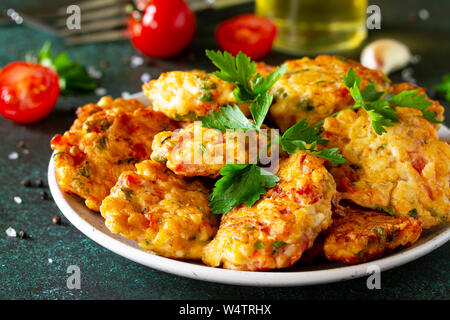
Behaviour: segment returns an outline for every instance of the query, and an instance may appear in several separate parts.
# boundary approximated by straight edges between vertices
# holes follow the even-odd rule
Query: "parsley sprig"
[[[45,42],[42,48],[37,52],[37,56],[31,52],[27,54],[26,60],[30,62],[38,62],[44,66],[52,68],[57,72],[60,86],[61,92],[65,94],[72,94],[81,91],[91,91],[97,88],[98,85],[95,79],[90,76],[85,68],[81,63],[71,60],[66,52],[63,52],[54,57],[52,55],[50,42]]]
[[[354,109],[363,108],[368,114],[372,122],[372,126],[375,132],[380,135],[386,132],[386,127],[392,127],[395,122],[399,122],[397,115],[397,111],[395,107],[403,107],[414,108],[420,110],[424,118],[434,123],[442,123],[436,119],[436,114],[426,109],[433,103],[425,99],[427,97],[423,94],[418,94],[418,90],[406,90],[396,95],[377,91],[374,83],[371,83],[361,90],[361,84],[362,78],[358,77],[351,67],[348,72],[344,77],[344,82],[346,87],[349,91],[354,100],[355,104],[349,108]]]
[[[257,73],[256,64],[241,52],[235,57],[227,52],[213,51],[207,50],[206,54],[219,69],[214,73],[218,78],[236,85],[233,94],[238,102],[251,102],[250,109],[253,121],[246,118],[237,105],[227,105],[209,115],[198,117],[204,127],[215,129],[225,132],[226,130],[243,131],[254,130],[261,133],[261,127],[266,117],[273,100],[272,95],[268,92],[273,85],[286,71],[286,65],[282,65],[265,77]],[[220,171],[221,177],[216,183],[213,191],[209,198],[212,213],[225,214],[237,205],[244,204],[248,206],[253,205],[268,188],[275,186],[279,179],[276,175],[260,167],[255,163],[248,164],[226,164]],[[341,163],[345,162],[342,155],[336,154],[337,148],[325,150],[316,149],[318,145],[325,145],[328,141],[320,137],[320,130],[316,127],[309,127],[305,119],[287,130],[281,137],[277,136],[279,145],[290,154],[296,153],[299,149],[335,163]]]

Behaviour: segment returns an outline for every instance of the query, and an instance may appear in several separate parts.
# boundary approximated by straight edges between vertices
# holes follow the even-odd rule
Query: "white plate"
[[[87,209],[82,199],[65,194],[58,187],[54,170],[53,155],[49,164],[48,172],[49,188],[58,207],[68,220],[78,229],[87,236],[104,247],[120,255],[143,265],[169,273],[194,279],[229,284],[253,286],[294,286],[309,285],[341,281],[366,276],[371,272],[369,267],[375,265],[379,267],[381,271],[387,270],[404,264],[414,260],[434,250],[445,243],[450,239],[450,223],[446,224],[424,231],[421,237],[413,246],[403,249],[383,258],[358,265],[348,266],[338,263],[327,262],[317,265],[309,266],[298,263],[293,267],[279,271],[261,272],[236,271],[210,267],[194,262],[184,262],[158,256],[140,249],[136,243],[110,232],[106,227],[100,214]],[[450,140],[450,130],[444,126],[439,132],[442,140]],[[131,96],[148,105],[149,103],[143,94]]]

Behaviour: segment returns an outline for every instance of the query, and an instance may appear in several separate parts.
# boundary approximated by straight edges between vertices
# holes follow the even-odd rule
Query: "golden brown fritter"
[[[180,121],[192,121],[196,120],[197,116],[204,116],[224,105],[236,103],[236,100],[232,92],[235,86],[216,77],[214,74],[199,70],[194,70],[190,71],[174,71],[161,74],[159,78],[144,84],[143,89],[144,93],[151,101],[154,109],[160,111],[170,118]],[[249,114],[248,109],[249,105],[245,103],[240,103],[241,110],[247,115]]]
[[[341,111],[336,118],[326,118],[323,137],[329,140],[328,147],[337,147],[348,162],[342,165],[332,167],[330,171],[336,180],[339,196],[352,201],[361,206],[374,209],[382,209],[399,217],[417,216],[425,229],[447,221],[450,211],[450,147],[447,143],[439,141],[435,126],[423,118],[419,110],[410,108],[397,108],[400,122],[395,123],[393,127],[386,128],[387,132],[381,135],[377,135],[372,128],[367,112],[361,109],[357,111],[349,110]]]
[[[116,184],[111,190],[111,194],[105,198],[101,206],[101,213],[109,230],[114,233],[118,233],[125,237],[138,242],[141,248],[166,257],[181,259],[200,259],[205,245],[210,241],[216,232],[218,221],[217,217],[209,213],[207,197],[210,191],[198,180],[187,180],[174,174],[158,163],[149,160],[136,164],[137,172],[127,171],[121,174]]]
[[[270,91],[275,98],[274,104],[270,107],[270,114],[273,121],[283,132],[291,126],[304,118],[312,125],[336,112],[352,105],[353,100],[349,92],[344,85],[343,77],[351,67],[362,80],[361,86],[364,87],[373,81],[378,91],[385,91],[390,81],[382,72],[366,68],[354,61],[325,55],[311,59],[306,57],[301,59],[286,61],[287,70],[283,77],[275,83]],[[266,72],[271,71],[266,67]],[[258,70],[264,70],[261,66]]]
[[[86,207],[98,212],[102,201],[108,194],[122,171],[129,170],[134,170],[134,163],[150,158],[153,136],[161,130],[173,130],[177,127],[174,122],[162,114],[144,106],[136,100],[113,99],[109,97],[104,97],[96,104],[89,104],[76,110],[78,117],[69,130],[62,135],[56,135],[51,142],[52,149],[56,151],[54,158],[58,184],[64,191],[72,193],[86,199]]]
[[[153,151],[151,157],[151,159],[165,165],[174,172],[179,175],[188,177],[199,176],[207,176],[214,177],[218,176],[220,169],[227,163],[237,163],[241,164],[253,162],[261,154],[260,160],[269,161],[271,156],[277,158],[276,148],[278,148],[277,144],[273,143],[267,154],[262,151],[266,150],[267,144],[270,140],[254,131],[242,132],[243,131],[227,132],[223,133],[219,130],[202,127],[201,122],[196,121],[179,130],[162,132],[156,135],[152,147]],[[270,130],[266,134],[271,135]]]
[[[205,264],[216,267],[221,266],[228,269],[249,270],[266,270],[289,267],[297,261],[305,250],[311,247],[317,235],[331,225],[331,200],[336,191],[334,180],[323,165],[324,160],[304,153],[300,151],[286,159],[281,160],[278,175],[281,179],[276,186],[272,188],[257,202],[251,207],[241,206],[235,208],[223,216],[219,230],[213,241],[206,248],[202,259]]]
[[[328,260],[335,261],[339,261],[348,264],[355,264],[364,262],[378,258],[402,246],[409,246],[416,242],[420,235],[422,230],[421,224],[419,220],[409,217],[393,217],[384,213],[358,208],[347,208],[345,216],[334,218],[332,226],[325,232],[326,236],[323,242],[323,253]]]

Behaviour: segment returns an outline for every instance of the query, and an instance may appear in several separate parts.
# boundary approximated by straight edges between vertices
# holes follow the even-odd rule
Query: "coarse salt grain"
[[[144,59],[142,57],[138,56],[132,56],[130,61],[131,67],[135,68],[136,67],[137,67],[143,64],[144,63]]]
[[[105,95],[107,91],[106,90],[105,88],[100,88],[102,87],[95,89],[95,94],[99,96],[101,96]]]
[[[16,230],[11,227],[10,227],[5,231],[7,235],[7,236],[12,237],[16,237],[17,235]]]
[[[413,64],[418,64],[421,60],[421,56],[417,54],[413,56],[412,55],[410,62]]]
[[[51,258],[48,258],[48,261],[51,265],[53,261]]]
[[[142,74],[140,79],[142,83],[147,83],[149,80],[150,82],[151,76],[148,72],[146,72]]]
[[[88,74],[93,78],[96,79],[100,79],[102,77],[102,73],[101,71],[96,69],[96,68],[92,66],[88,66],[86,69]]]
[[[418,15],[421,20],[427,20],[430,16],[430,14],[428,10],[426,9],[421,9],[418,14]]]
[[[18,159],[19,155],[17,152],[13,152],[8,155],[8,159],[13,160]]]
[[[14,198],[14,202],[18,203],[16,204],[21,204],[22,203],[22,199],[18,196],[15,196]]]

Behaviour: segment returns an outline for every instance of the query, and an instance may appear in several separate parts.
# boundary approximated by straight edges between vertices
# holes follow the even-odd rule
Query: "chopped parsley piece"
[[[177,113],[175,113],[174,118],[179,121],[181,121],[185,119],[188,119],[190,121],[195,121],[197,119],[197,115],[196,115],[195,111],[190,111],[189,113],[185,115],[181,115]]]
[[[80,169],[80,174],[84,177],[89,177],[91,173],[92,169],[90,166],[82,166]]]
[[[61,154],[62,154],[66,153],[63,151],[59,151],[61,152],[57,152],[53,155],[53,159],[54,158],[57,156]]]
[[[255,249],[259,249],[258,250],[263,248],[264,246],[264,242],[260,240],[257,240],[254,244]]]
[[[96,143],[96,147],[100,150],[105,150],[106,148],[107,141],[107,137],[105,136],[104,136],[99,139],[98,139]]]
[[[134,163],[138,161],[138,159],[131,157],[130,158],[122,159],[117,161],[118,166],[119,165],[123,164],[127,164]]]
[[[273,244],[274,249],[277,250],[284,246],[286,243],[283,241],[275,241]]]
[[[386,241],[387,234],[385,229],[382,227],[378,226],[371,230],[371,231],[376,234],[379,239],[383,241]]]
[[[216,84],[214,82],[208,83],[207,84],[206,82],[201,84],[200,89],[205,90],[212,90],[217,88]]]
[[[206,92],[205,94],[204,92],[200,98],[200,101],[209,102],[214,102],[214,99],[213,101],[211,92]]]
[[[125,199],[128,201],[130,201],[133,193],[133,190],[129,188],[123,188],[122,186],[121,190],[124,194],[125,195]]]
[[[390,216],[394,216],[394,211],[391,205],[389,205],[385,208],[384,208],[380,206],[376,206],[376,209],[377,211],[389,214]]]
[[[418,212],[416,208],[412,209],[408,212],[408,215],[416,219],[418,216]]]

